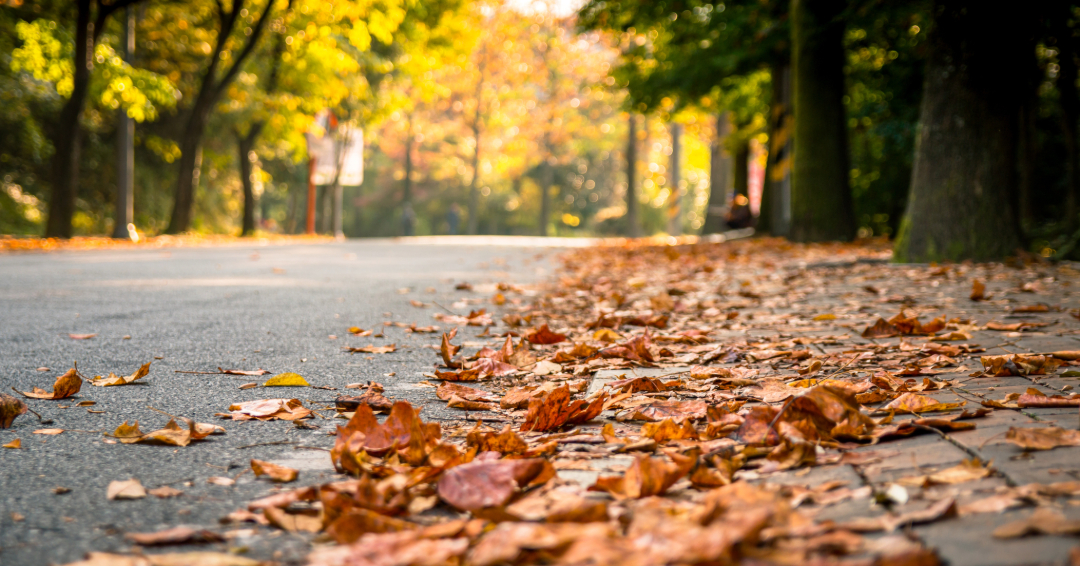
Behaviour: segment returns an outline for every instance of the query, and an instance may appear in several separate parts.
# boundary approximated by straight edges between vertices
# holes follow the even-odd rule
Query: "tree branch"
[[[239,72],[244,62],[251,54],[254,50],[268,21],[276,0],[268,0],[265,8],[256,23],[250,37],[238,56],[234,60],[232,65],[222,78],[218,85],[216,94],[220,96],[221,92],[229,85]],[[241,4],[243,0],[234,0],[234,12],[235,6]]]

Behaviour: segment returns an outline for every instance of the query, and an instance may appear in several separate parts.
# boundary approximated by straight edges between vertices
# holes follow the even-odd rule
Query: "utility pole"
[[[122,108],[117,111],[117,190],[115,208],[113,238],[137,240],[138,238],[133,222],[133,200],[134,154],[133,150],[134,120],[128,116],[126,110]],[[130,5],[124,8],[124,23],[121,41],[124,61],[132,63],[135,44],[135,13]]]

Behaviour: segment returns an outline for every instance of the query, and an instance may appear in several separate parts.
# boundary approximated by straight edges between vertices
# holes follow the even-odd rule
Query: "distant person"
[[[732,201],[725,219],[727,226],[732,229],[738,229],[747,228],[753,226],[753,217],[750,208],[748,198],[744,195],[740,194],[736,194]]]
[[[448,235],[457,235],[460,221],[460,209],[456,203],[451,203],[448,209],[447,213]]]
[[[401,221],[402,219],[403,235],[406,236],[411,236],[415,235],[415,213],[411,204],[412,203],[405,203],[403,207]]]

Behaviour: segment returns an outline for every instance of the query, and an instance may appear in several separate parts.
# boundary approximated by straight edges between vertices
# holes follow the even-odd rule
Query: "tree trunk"
[[[1071,35],[1071,29],[1064,25],[1065,29],[1059,35],[1059,73],[1057,79],[1057,86],[1062,114],[1062,125],[1066,158],[1065,162],[1066,186],[1066,199],[1065,214],[1067,227],[1074,230],[1077,225],[1080,202],[1080,164],[1078,164],[1078,121],[1080,121],[1080,95],[1077,88],[1078,72],[1074,40]],[[1021,218],[1026,221],[1032,221],[1029,201],[1027,215],[1025,217],[1023,208]]]
[[[478,230],[479,204],[479,190],[478,186],[480,159],[480,130],[478,122],[473,128],[474,132],[475,147],[472,164],[472,176],[469,187],[469,205],[467,231],[468,235],[476,235]],[[479,120],[479,101],[476,120]]]
[[[117,187],[114,215],[113,238],[122,239],[130,239],[131,235],[127,226],[133,222],[134,140],[134,120],[128,116],[127,111],[122,108],[117,111],[116,127]],[[121,45],[124,61],[130,64],[133,62],[135,23],[135,13],[129,5],[125,10],[122,26]]]
[[[255,213],[256,202],[253,187],[253,171],[251,154],[261,129],[261,123],[251,129],[247,135],[242,136],[237,132],[237,144],[241,178],[244,198],[241,237],[250,236],[254,234],[256,228]]]
[[[669,235],[678,236],[682,234],[683,216],[682,206],[683,194],[680,184],[681,174],[681,159],[682,125],[678,123],[673,123],[670,128],[672,151],[670,158],[668,174],[668,185],[670,189],[670,195],[668,231]]]
[[[792,24],[795,122],[794,132],[795,144],[799,148],[794,157],[791,236],[793,240],[805,242],[839,240],[851,240],[855,234],[853,206],[849,183],[846,120],[844,105],[843,43],[844,23],[840,16],[846,4],[843,0],[792,0]]]
[[[968,0],[936,0],[934,7],[925,84],[910,195],[906,212],[895,247],[894,257],[899,261],[986,260],[1001,259],[1015,252],[1021,241],[1012,195],[1016,180],[1016,122],[1024,85],[1015,74],[1024,68],[1029,42],[1021,15],[1015,11],[1004,11],[995,5]]]
[[[54,174],[45,234],[48,237],[70,238],[72,234],[72,224],[77,198],[82,134],[81,121],[93,65],[94,33],[91,17],[91,0],[78,0],[77,7],[73,86],[72,93],[62,108],[55,131],[53,165]]]
[[[749,170],[750,148],[749,139],[739,139],[734,156],[734,194],[749,197]]]
[[[415,229],[414,222],[409,213],[412,207],[412,175],[413,167],[412,156],[415,140],[412,128],[413,118],[411,113],[408,117],[408,131],[406,142],[404,161],[404,179],[402,195],[403,225],[404,236],[411,236],[415,235]]]
[[[539,219],[538,234],[543,237],[548,236],[548,227],[550,219],[550,198],[551,189],[554,183],[554,168],[550,159],[546,159],[541,166],[541,177],[539,181],[540,189],[540,214]]]
[[[232,65],[221,77],[217,77],[217,70],[225,44],[234,28],[241,12],[246,12],[243,0],[233,0],[231,13],[218,13],[220,25],[214,50],[180,140],[181,157],[179,174],[174,197],[174,206],[166,233],[175,234],[187,231],[191,223],[197,174],[195,156],[200,150],[201,140],[214,105],[231,82],[235,79],[244,63],[254,50],[272,11],[274,2],[268,2],[238,54],[234,56]],[[219,11],[223,9],[219,3]]]
[[[625,198],[626,202],[626,236],[633,238],[640,237],[641,231],[638,210],[639,206],[636,188],[637,180],[637,117],[633,112],[629,113],[627,146],[626,151],[626,169],[627,185]]]
[[[769,151],[767,160],[760,212],[756,228],[757,231],[777,236],[789,236],[791,217],[791,190],[793,153],[794,147],[793,138],[794,122],[792,101],[791,66],[787,61],[779,61],[771,65],[771,90],[769,127]]]
[[[716,117],[716,133],[710,148],[710,194],[702,230],[702,234],[712,234],[724,231],[724,217],[727,211],[728,185],[731,164],[731,160],[725,148],[725,141],[730,132],[730,127],[727,110],[721,110]]]

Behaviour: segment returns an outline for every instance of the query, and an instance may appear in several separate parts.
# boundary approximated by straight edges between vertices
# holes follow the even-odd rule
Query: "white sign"
[[[355,186],[363,183],[363,133],[361,129],[344,125],[333,127],[328,114],[321,114],[316,119],[316,130],[306,134],[309,157],[315,159],[314,184],[319,185],[331,185],[338,174],[339,159],[341,166],[339,181],[342,186]]]

